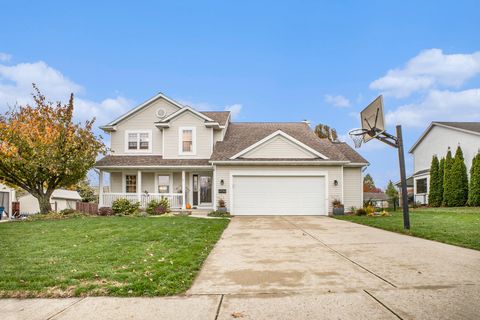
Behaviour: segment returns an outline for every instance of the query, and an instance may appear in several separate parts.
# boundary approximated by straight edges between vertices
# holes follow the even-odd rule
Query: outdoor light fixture
[[[224,180],[222,179],[221,178],[220,183],[223,187],[224,183]]]
[[[334,185],[337,186],[338,186],[338,180],[334,180]]]

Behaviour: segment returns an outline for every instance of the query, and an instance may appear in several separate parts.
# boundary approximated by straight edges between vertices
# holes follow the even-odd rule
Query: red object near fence
[[[89,214],[96,215],[98,212],[98,204],[94,203],[81,202],[79,201],[77,202],[76,203],[76,211],[77,211]]]

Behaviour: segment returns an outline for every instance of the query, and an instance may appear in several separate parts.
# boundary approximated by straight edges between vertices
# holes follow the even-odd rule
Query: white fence
[[[174,209],[178,209],[182,207],[183,199],[183,195],[180,193],[144,193],[140,194],[132,193],[103,193],[103,200],[101,206],[110,207],[115,200],[120,199],[126,199],[132,202],[139,202],[141,207],[144,209],[151,200],[155,200],[160,201],[162,197],[169,199],[170,207]]]

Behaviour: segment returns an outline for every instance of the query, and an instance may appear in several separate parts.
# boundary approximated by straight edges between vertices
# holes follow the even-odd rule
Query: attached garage
[[[328,211],[326,184],[326,177],[323,175],[287,175],[277,174],[275,175],[232,175],[231,181],[232,185],[232,194],[231,198],[232,206],[232,214],[237,215],[327,215]]]

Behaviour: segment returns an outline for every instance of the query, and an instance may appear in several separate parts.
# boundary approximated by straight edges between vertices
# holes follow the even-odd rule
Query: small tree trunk
[[[52,211],[51,205],[50,203],[50,199],[51,193],[43,194],[42,193],[36,196],[39,203],[40,213],[44,214],[49,212]]]

